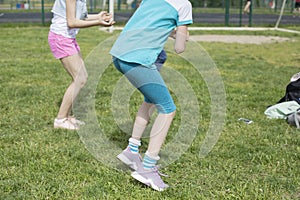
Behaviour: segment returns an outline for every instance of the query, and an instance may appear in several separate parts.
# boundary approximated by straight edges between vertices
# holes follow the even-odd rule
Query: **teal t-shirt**
[[[143,0],[140,6],[129,20],[113,46],[110,52],[113,56],[123,61],[137,63],[147,66],[152,66],[160,52],[161,52],[168,37],[175,27],[182,25],[187,25],[192,23],[192,8],[191,3],[187,0]]]

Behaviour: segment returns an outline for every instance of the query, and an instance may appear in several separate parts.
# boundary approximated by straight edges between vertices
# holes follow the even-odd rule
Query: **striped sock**
[[[139,146],[141,146],[141,141],[137,140],[133,138],[130,138],[129,141],[129,147],[131,152],[134,153],[138,153],[139,151]]]
[[[159,160],[159,156],[155,157],[157,158],[150,157],[148,152],[146,152],[144,157],[143,160],[143,165],[144,169],[150,170],[151,169],[155,167],[158,160]]]

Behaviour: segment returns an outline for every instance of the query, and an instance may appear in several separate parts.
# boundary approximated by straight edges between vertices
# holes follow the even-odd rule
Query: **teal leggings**
[[[176,107],[168,89],[158,70],[154,66],[150,68],[141,65],[136,63],[132,63],[123,61],[117,58],[113,57],[113,62],[116,68],[123,74],[124,74],[134,87],[136,87],[144,96],[145,102],[155,104],[156,107],[159,113],[167,114],[172,112],[176,110]]]

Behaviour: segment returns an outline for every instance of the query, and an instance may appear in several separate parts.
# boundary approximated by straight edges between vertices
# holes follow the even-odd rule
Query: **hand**
[[[107,27],[112,25],[116,22],[114,20],[113,22],[112,16],[113,15],[106,12],[107,11],[103,11],[98,14],[99,18],[100,25]]]
[[[105,18],[107,16],[112,15],[106,12],[108,11],[102,11],[98,13],[98,19],[101,20]]]
[[[100,25],[105,26],[103,27],[108,27],[113,25],[114,23],[115,25],[115,21],[111,20],[109,21],[100,21]]]

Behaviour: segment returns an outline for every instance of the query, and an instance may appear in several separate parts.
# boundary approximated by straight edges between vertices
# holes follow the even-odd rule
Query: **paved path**
[[[232,43],[249,44],[253,44],[272,43],[285,42],[289,41],[293,41],[292,39],[284,37],[270,36],[265,36],[247,35],[191,35],[189,38],[190,41],[210,42],[215,42]]]
[[[42,22],[42,13],[0,13],[0,23],[37,23]],[[220,13],[193,13],[193,19],[195,23],[215,25],[214,24],[225,24],[225,18],[224,14]],[[278,16],[277,14],[254,14],[252,18],[252,22],[254,26],[257,25],[263,25],[267,26],[268,25],[275,26]],[[300,25],[300,18],[298,17],[294,18],[294,17],[290,15],[286,15],[282,17],[281,24]],[[126,13],[121,13],[115,12],[115,18],[116,22],[124,22],[128,20],[131,15],[130,11]],[[230,17],[230,22],[229,20],[230,25],[238,26],[240,21],[239,14],[231,14]],[[243,15],[242,22],[243,25],[247,25],[249,22],[249,15]],[[45,13],[45,21],[46,23],[50,22],[52,15],[51,13]]]

